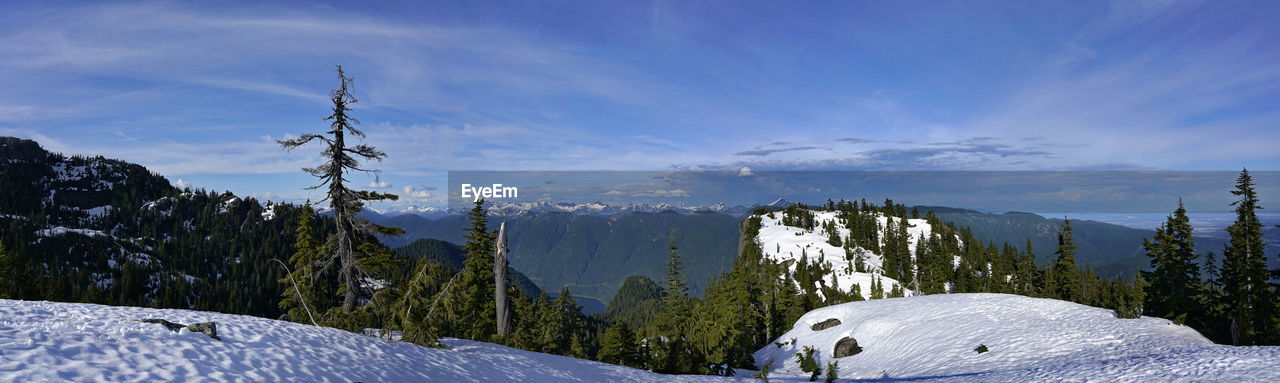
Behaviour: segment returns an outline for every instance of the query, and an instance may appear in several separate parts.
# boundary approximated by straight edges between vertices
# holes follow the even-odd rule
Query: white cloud
[[[246,196],[256,199],[260,202],[273,201],[279,201],[284,200],[282,196],[273,192],[261,192],[257,193],[251,193]]]
[[[744,166],[739,169],[738,176],[743,177],[747,177],[754,176],[754,173],[751,168]]]
[[[402,197],[421,199],[429,199],[435,196],[429,191],[436,189],[431,186],[424,186],[420,187],[410,186],[405,186],[402,188],[403,192]]]
[[[191,184],[189,182],[180,178],[173,182],[173,186],[174,186],[180,189],[185,189],[189,188]]]
[[[375,180],[363,186],[366,188],[382,189],[389,188],[393,185],[389,182],[380,180]]]

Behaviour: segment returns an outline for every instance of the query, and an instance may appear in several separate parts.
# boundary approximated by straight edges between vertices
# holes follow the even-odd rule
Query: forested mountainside
[[[643,275],[655,280],[661,279],[664,248],[670,233],[676,233],[676,242],[686,255],[686,268],[692,294],[701,295],[709,279],[729,268],[737,250],[737,243],[725,239],[737,237],[739,218],[729,214],[706,212],[688,214],[631,212],[609,215],[588,215],[555,212],[513,215],[494,218],[494,222],[504,220],[514,229],[510,242],[513,252],[512,265],[541,286],[553,291],[562,286],[570,287],[578,295],[609,302],[628,275]],[[911,209],[923,214],[932,212],[939,219],[968,229],[981,242],[1007,243],[1024,252],[1029,239],[1038,265],[1051,263],[1062,220],[1028,213],[994,214],[955,208],[920,206]],[[1101,277],[1127,276],[1149,267],[1141,242],[1155,232],[1100,222],[1073,220],[1080,265],[1094,268]],[[406,235],[382,239],[394,247],[422,238],[435,238],[462,244],[465,216],[449,215],[432,218],[411,214],[390,217],[373,217],[374,222],[406,229]],[[1202,249],[1221,248],[1221,241],[1204,240]]]
[[[204,310],[276,318],[283,313],[279,306],[284,287],[279,281],[287,275],[278,260],[287,265],[295,249],[296,231],[303,209],[296,205],[272,203],[263,206],[259,201],[223,192],[175,188],[163,177],[132,163],[98,157],[66,156],[46,151],[33,141],[0,136],[0,229],[0,243],[14,258],[20,281],[12,282],[17,288],[13,298]],[[441,242],[414,245],[399,251],[398,273],[387,274],[387,280],[398,280],[408,273],[418,257],[426,256],[458,270],[461,254],[456,245]],[[333,220],[320,217],[312,224],[315,235],[333,230]],[[541,291],[520,273],[512,273],[519,286],[536,296]]]
[[[577,295],[608,302],[628,276],[638,274],[657,280],[665,274],[666,248],[672,237],[683,254],[691,293],[701,295],[707,281],[731,267],[738,245],[738,224],[741,218],[726,214],[706,212],[687,214],[672,212],[631,212],[608,216],[571,214],[558,212],[495,217],[490,220],[491,229],[504,220],[508,225],[512,267],[524,273],[539,286],[549,291],[557,291],[562,287],[568,287]],[[435,238],[455,243],[465,243],[462,229],[467,226],[466,217],[454,215],[431,219],[410,214],[375,221],[381,224],[403,228],[407,233],[397,238],[383,238],[386,243],[395,246],[408,239]]]
[[[435,239],[420,239],[392,250],[396,257],[408,261],[424,259],[437,263],[450,269],[455,273],[463,268],[466,253],[464,249],[457,244]],[[514,284],[527,296],[537,296],[543,292],[540,288],[521,272],[517,270],[511,270],[510,276]],[[405,262],[399,267],[401,272],[396,275],[401,276],[411,275],[413,262]]]
[[[273,260],[292,253],[293,232],[299,209],[288,205],[261,206],[256,200],[210,191],[176,189],[163,177],[134,164],[100,157],[66,156],[46,151],[33,141],[6,137],[0,139],[0,225],[6,228],[0,235],[0,242],[17,257],[22,279],[17,297],[156,307],[186,308],[273,317],[280,315],[277,303],[281,289],[276,280],[285,274]]]

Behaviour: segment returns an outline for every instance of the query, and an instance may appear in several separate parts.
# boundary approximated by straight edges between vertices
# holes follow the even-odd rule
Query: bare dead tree
[[[331,91],[330,98],[333,105],[331,114],[324,119],[330,122],[329,130],[320,134],[304,134],[297,138],[276,141],[285,149],[290,151],[317,139],[327,145],[322,152],[325,162],[314,168],[303,168],[304,171],[320,179],[320,183],[305,189],[313,190],[328,186],[326,197],[319,202],[329,201],[336,220],[337,230],[331,238],[333,253],[326,263],[326,267],[336,259],[339,264],[339,280],[344,287],[343,313],[349,313],[354,309],[357,301],[357,293],[361,285],[355,251],[355,241],[360,231],[370,232],[386,230],[356,218],[356,213],[362,209],[365,201],[398,199],[397,195],[350,189],[344,176],[349,172],[361,172],[379,175],[379,170],[361,168],[361,160],[382,160],[387,156],[384,152],[365,144],[347,146],[345,134],[349,133],[360,138],[366,137],[363,132],[354,127],[360,122],[347,114],[352,110],[350,106],[359,101],[352,95],[353,79],[346,76],[341,64],[335,65],[341,85]]]
[[[498,335],[505,335],[511,333],[511,317],[508,293],[507,265],[508,267],[506,241],[505,222],[500,224],[496,243],[495,260],[494,264],[496,316],[496,330]]]

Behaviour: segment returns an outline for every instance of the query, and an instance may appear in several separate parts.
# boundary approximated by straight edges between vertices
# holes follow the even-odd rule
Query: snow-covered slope
[[[797,263],[804,254],[810,262],[825,262],[831,265],[832,273],[825,276],[826,286],[837,286],[843,290],[849,290],[854,284],[858,284],[863,297],[870,297],[872,278],[880,278],[886,292],[900,282],[883,275],[883,259],[880,255],[859,247],[853,249],[854,254],[862,255],[868,272],[857,272],[854,263],[845,258],[845,248],[829,245],[827,234],[823,228],[824,224],[834,221],[841,238],[849,238],[850,230],[841,224],[836,212],[813,210],[814,220],[817,224],[813,230],[784,225],[782,211],[761,216],[761,225],[757,239],[765,256],[775,261],[784,262],[791,260],[790,270],[794,271]],[[932,234],[932,228],[925,219],[907,219],[908,227],[908,241],[912,256],[916,253],[917,242],[921,235],[927,238]],[[878,224],[883,228],[891,224],[896,225],[902,218],[878,216]],[[911,295],[912,291],[908,288],[904,288],[904,294]]]
[[[793,328],[776,340],[784,346],[770,345],[754,354],[759,365],[772,361],[775,376],[797,376],[801,374],[794,354],[806,346],[813,346],[821,365],[838,360],[840,378],[889,378],[917,381],[1136,381],[1280,381],[1280,347],[1235,347],[1212,344],[1193,329],[1159,318],[1117,319],[1112,311],[1062,301],[1000,294],[947,294],[853,302],[814,310],[801,317]],[[833,358],[834,345],[844,337],[854,338],[863,352],[841,358]],[[815,332],[810,326],[834,317],[842,324]],[[989,352],[976,353],[978,345],[987,345]]]
[[[364,382],[726,382],[734,379],[699,376],[660,375],[641,370],[566,357],[523,351],[487,343],[448,339],[449,349],[434,349],[336,330],[247,316],[180,310],[153,309],[82,304],[0,300],[0,382],[74,381],[137,381]],[[171,332],[160,325],[136,322],[144,318],[160,318],[180,323],[217,322],[221,341],[190,331]]]

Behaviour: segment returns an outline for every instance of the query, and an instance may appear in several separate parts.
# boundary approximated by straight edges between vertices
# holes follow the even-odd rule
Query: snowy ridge
[[[183,310],[124,307],[83,304],[0,300],[0,381],[121,381],[144,382],[156,381],[365,382],[722,382],[750,380],[711,377],[662,375],[631,368],[566,357],[518,350],[493,344],[446,338],[447,349],[435,349],[332,329],[247,316]],[[185,329],[174,333],[159,325],[135,321],[144,318],[158,318],[180,323],[216,322],[221,341]]]
[[[791,272],[795,271],[798,263],[803,255],[811,262],[827,263],[834,272],[823,277],[823,282],[830,287],[836,287],[848,291],[857,283],[862,297],[870,297],[872,279],[879,278],[886,292],[900,283],[896,280],[883,275],[883,257],[861,247],[855,247],[851,250],[855,258],[862,256],[867,272],[858,272],[853,261],[846,258],[845,248],[829,244],[827,234],[823,228],[825,223],[834,222],[841,238],[849,238],[850,230],[842,225],[835,212],[811,210],[815,217],[816,227],[812,230],[784,225],[782,221],[783,212],[779,211],[761,216],[761,225],[757,238],[763,254],[773,261],[788,264]],[[908,242],[912,258],[916,256],[917,242],[921,236],[930,237],[933,231],[931,226],[925,219],[908,219]],[[875,212],[880,228],[898,224],[902,218],[890,217]],[[903,286],[904,294],[910,296],[912,292],[910,286]],[[879,238],[885,238],[882,232]]]
[[[806,346],[812,346],[821,365],[838,360],[839,377],[847,379],[870,379],[889,378],[919,381],[1027,382],[1032,381],[1280,381],[1280,347],[1236,347],[1213,344],[1194,330],[1160,318],[1118,319],[1111,310],[1090,307],[1065,301],[1000,294],[942,294],[844,303],[815,310],[802,316],[792,329],[754,355],[759,366],[771,361],[776,376],[800,376],[800,371],[794,354]],[[837,359],[832,356],[836,343],[846,336],[854,339],[863,352]],[[841,321],[840,325],[813,332],[811,325],[833,318]],[[978,345],[987,345],[989,352],[976,353]]]

